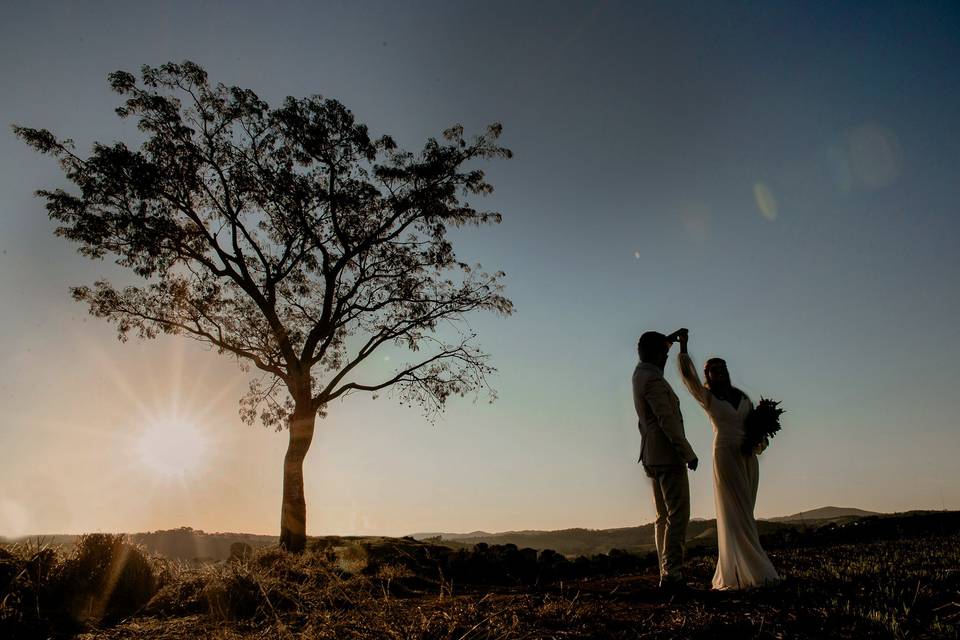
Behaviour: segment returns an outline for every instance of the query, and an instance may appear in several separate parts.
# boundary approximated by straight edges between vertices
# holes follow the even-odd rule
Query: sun
[[[170,479],[195,474],[202,471],[209,457],[210,441],[206,434],[191,421],[178,418],[153,421],[147,424],[134,441],[137,458],[143,469],[158,477]]]

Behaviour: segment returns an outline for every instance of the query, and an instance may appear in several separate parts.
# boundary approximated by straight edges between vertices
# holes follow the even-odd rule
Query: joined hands
[[[687,354],[687,344],[689,337],[689,332],[687,328],[681,328],[666,337],[670,346],[675,342],[680,342],[680,350],[681,354]]]

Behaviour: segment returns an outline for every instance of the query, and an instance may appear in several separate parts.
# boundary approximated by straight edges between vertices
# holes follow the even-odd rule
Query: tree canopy
[[[404,401],[421,403],[429,415],[441,410],[450,395],[490,389],[486,379],[493,367],[463,320],[466,313],[480,309],[509,315],[513,304],[503,295],[502,272],[488,273],[459,261],[446,232],[451,228],[500,222],[500,213],[475,209],[466,199],[493,191],[482,170],[468,165],[477,160],[511,156],[498,142],[500,124],[469,140],[461,126],[452,126],[415,153],[401,150],[390,136],[374,137],[341,102],[317,96],[287,99],[274,109],[251,90],[211,83],[201,66],[188,62],[143,68],[139,78],[121,70],[108,75],[111,88],[125,99],[116,114],[135,119],[144,139],[138,150],[121,143],[95,143],[87,158],[77,154],[72,142],[43,129],[14,126],[16,134],[34,149],[56,157],[75,190],[40,190],[57,234],[79,244],[79,252],[92,258],[110,257],[145,280],[141,285],[118,287],[104,280],[71,289],[74,298],[87,304],[91,313],[114,323],[121,339],[182,333],[261,371],[241,405],[243,420],[283,428],[298,404],[322,415],[329,402],[348,393],[395,389]],[[378,380],[359,379],[362,364],[384,344],[407,348],[411,360]],[[437,331],[443,323],[456,331]]]

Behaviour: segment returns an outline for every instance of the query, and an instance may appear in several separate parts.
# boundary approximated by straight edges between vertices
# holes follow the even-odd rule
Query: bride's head
[[[714,390],[721,390],[731,387],[730,377],[725,360],[716,357],[708,360],[704,366],[704,377],[707,386]]]

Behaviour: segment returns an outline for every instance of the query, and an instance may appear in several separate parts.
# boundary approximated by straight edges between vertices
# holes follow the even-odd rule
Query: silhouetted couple
[[[668,336],[652,331],[642,334],[638,346],[640,361],[633,374],[633,393],[642,439],[640,461],[651,480],[656,508],[655,538],[660,570],[660,586],[670,590],[686,588],[683,572],[686,533],[690,512],[690,498],[687,470],[697,470],[699,460],[686,438],[678,398],[662,375],[673,342],[680,342],[679,369],[685,385],[710,418],[715,436],[713,448],[714,484],[718,545],[718,557],[712,587],[719,590],[749,588],[780,579],[760,544],[754,513],[758,486],[758,461],[755,453],[743,454],[744,422],[754,405],[745,394],[732,385],[725,361],[718,358],[709,359],[704,369],[706,384],[702,384],[687,350],[688,330],[682,329]]]

